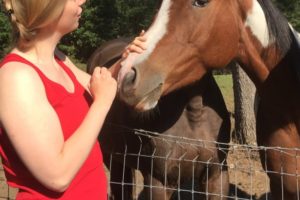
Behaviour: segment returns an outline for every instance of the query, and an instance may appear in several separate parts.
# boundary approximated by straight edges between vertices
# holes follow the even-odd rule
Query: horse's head
[[[120,84],[119,86],[121,98],[128,104],[140,110],[145,110],[153,108],[161,96],[182,87],[190,84],[198,80],[209,70],[224,67],[232,60],[236,58],[248,62],[261,62],[258,58],[264,48],[268,47],[270,43],[268,27],[263,8],[257,0],[163,0],[154,21],[146,33],[148,38],[147,42],[148,48],[142,55],[131,54],[124,63],[119,75]],[[261,79],[265,78],[263,73]]]

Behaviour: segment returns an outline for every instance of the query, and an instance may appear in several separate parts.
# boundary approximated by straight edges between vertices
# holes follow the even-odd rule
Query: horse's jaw
[[[161,87],[157,87],[144,96],[142,97],[135,97],[135,95],[129,94],[128,96],[127,92],[122,92],[122,88],[121,91],[119,93],[119,98],[129,106],[133,108],[135,111],[139,112],[143,112],[148,111],[154,109],[157,105],[161,95]]]
[[[118,93],[121,100],[129,106],[133,108],[137,111],[141,112],[153,109],[157,104],[161,96],[163,91],[164,79],[162,75],[153,71],[148,72],[142,71],[141,72],[139,66],[133,66],[135,67],[130,67],[129,71],[126,71],[119,83]],[[147,76],[144,75],[147,73]],[[127,70],[126,68],[123,70]]]

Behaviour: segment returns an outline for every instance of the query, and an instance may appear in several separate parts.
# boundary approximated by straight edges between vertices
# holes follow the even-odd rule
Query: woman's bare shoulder
[[[18,62],[9,62],[5,64],[0,68],[0,87],[1,93],[9,93],[13,92],[16,95],[29,95],[38,94],[35,92],[39,91],[43,91],[43,85],[41,80],[39,76],[35,70],[31,67],[26,64]]]
[[[24,63],[13,61],[11,62],[5,63],[0,69],[0,81],[4,81],[15,82],[13,81],[21,82],[25,81],[25,80],[38,78],[38,75],[36,71],[30,66]]]
[[[24,98],[35,97],[38,95],[44,95],[44,87],[40,78],[36,71],[31,67],[23,63],[17,62],[10,62],[3,65],[0,69],[0,99],[4,100],[8,98],[16,98],[21,100]]]

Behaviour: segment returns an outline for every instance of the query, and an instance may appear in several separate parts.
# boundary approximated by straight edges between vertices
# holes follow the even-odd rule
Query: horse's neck
[[[241,22],[240,27],[240,31],[241,35],[240,39],[239,52],[237,57],[238,61],[252,80],[258,89],[265,81],[268,77],[270,73],[280,62],[290,47],[290,27],[288,22],[278,9],[274,5],[271,0],[248,0],[244,1],[239,1],[246,17],[244,21]],[[253,6],[245,6],[248,4]]]
[[[261,49],[260,44],[255,41],[255,37],[254,39],[249,32],[245,28],[241,33],[241,42],[237,57],[237,61],[240,65],[245,71],[256,86],[258,89],[267,78],[269,74],[269,69],[264,60],[262,59],[261,54]]]
[[[300,52],[300,34],[293,29],[292,28],[293,39],[294,39],[292,44],[292,48],[294,49],[292,57],[293,57],[292,63],[291,64],[294,69],[296,72],[299,82],[300,82],[300,58],[299,60]]]
[[[291,32],[292,42],[287,52],[283,53],[274,45],[276,44],[272,44],[267,48],[262,48],[258,42],[251,36],[251,33],[244,31],[241,36],[242,40],[242,48],[240,48],[239,53],[237,57],[237,60],[242,67],[254,83],[258,91],[263,86],[265,82],[269,77],[272,72],[277,68],[284,65],[288,67],[294,67],[298,72],[300,77],[299,60],[295,58],[299,57],[300,41],[296,40],[297,32],[294,37]]]
[[[276,98],[279,102],[283,98],[296,98],[296,96],[299,96],[300,70],[300,61],[299,57],[300,53],[300,43],[296,37],[296,33],[291,33],[291,37],[292,39],[290,47],[284,55],[279,56],[274,49],[274,47],[270,47],[269,49],[265,50],[265,55],[263,51],[259,52],[257,49],[253,49],[253,52],[249,52],[246,58],[246,62],[241,62],[241,66],[243,67],[255,84],[261,97],[262,96],[267,97],[267,99],[272,99]],[[296,75],[296,74],[298,74],[298,79]],[[250,44],[249,46],[253,45],[254,44]]]

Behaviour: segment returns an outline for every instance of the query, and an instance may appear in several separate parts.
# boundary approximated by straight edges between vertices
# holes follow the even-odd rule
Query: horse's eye
[[[209,1],[207,0],[194,0],[193,2],[193,6],[198,7],[205,7],[207,5]]]

